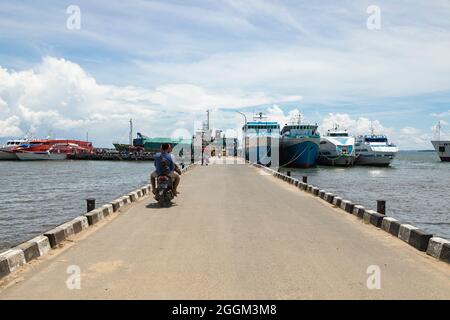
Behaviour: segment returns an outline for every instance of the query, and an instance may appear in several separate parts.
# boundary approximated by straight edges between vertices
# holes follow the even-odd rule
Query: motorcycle
[[[165,175],[159,175],[157,179],[157,185],[155,195],[155,199],[157,200],[161,207],[170,207],[172,203],[172,201],[174,197],[173,186],[173,182],[171,178],[169,176]]]

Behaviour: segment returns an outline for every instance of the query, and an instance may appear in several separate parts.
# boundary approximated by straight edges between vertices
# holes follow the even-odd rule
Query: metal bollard
[[[291,177],[289,176],[291,176],[291,172],[289,171],[287,171],[287,176]]]
[[[96,206],[95,201],[96,203],[96,199],[94,198],[88,198],[87,200],[86,198],[87,204],[87,212],[93,211],[94,210]]]
[[[307,183],[308,179],[308,177],[307,176],[303,176],[302,181],[303,183]]]
[[[377,212],[384,215],[386,214],[386,201],[384,200],[377,200]]]

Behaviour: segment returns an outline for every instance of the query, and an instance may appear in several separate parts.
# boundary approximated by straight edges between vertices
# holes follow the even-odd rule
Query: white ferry
[[[356,158],[355,153],[355,138],[349,134],[346,130],[339,130],[337,124],[332,130],[328,130],[326,134],[321,138],[320,143],[319,155],[318,160],[318,164],[322,165],[343,166],[353,166]]]
[[[441,124],[439,121],[437,128],[438,130],[438,139],[434,141],[431,141],[438,155],[443,162],[450,162],[450,141],[448,140],[441,140],[440,136]]]
[[[391,162],[395,157],[399,150],[397,146],[389,142],[386,135],[376,135],[372,133],[371,135],[358,136],[355,145],[356,157],[357,155],[356,164],[359,165],[382,166],[389,166]]]
[[[3,145],[0,149],[0,160],[18,160],[18,158],[13,150],[14,150],[21,145],[26,143],[30,140],[26,139],[19,139],[15,140],[8,140],[5,145]]]

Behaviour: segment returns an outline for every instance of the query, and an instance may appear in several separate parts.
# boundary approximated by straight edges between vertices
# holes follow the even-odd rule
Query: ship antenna
[[[439,119],[437,127],[438,135],[438,141],[442,140],[440,139],[441,137],[441,122]]]
[[[132,146],[133,146],[133,122],[131,118],[130,117],[130,122],[129,120],[130,125],[129,140],[129,145]]]
[[[370,128],[372,136],[374,136],[374,132],[373,121],[372,119],[370,122]]]

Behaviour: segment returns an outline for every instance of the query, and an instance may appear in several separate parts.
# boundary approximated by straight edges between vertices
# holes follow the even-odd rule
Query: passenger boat
[[[392,161],[395,157],[399,150],[397,146],[389,142],[386,135],[375,135],[372,131],[372,134],[368,135],[358,136],[356,140],[355,148],[357,157],[356,162],[357,165],[379,166],[383,166],[385,167],[389,166]]]
[[[320,146],[319,151],[318,164],[322,165],[343,166],[353,166],[355,162],[355,138],[349,134],[346,130],[339,130],[339,127],[337,125],[332,129],[327,131],[327,133],[320,140]]]
[[[14,149],[23,144],[28,142],[28,139],[19,139],[15,140],[8,140],[5,144],[5,145],[0,148],[0,160],[19,160],[14,152]]]
[[[19,160],[65,160],[68,156],[76,154],[89,154],[93,153],[94,149],[91,142],[74,140],[54,140],[46,139],[44,140],[33,140],[28,143],[20,145],[13,150]]]
[[[255,163],[268,166],[279,166],[279,150],[280,128],[279,124],[276,122],[266,120],[266,118],[261,111],[259,114],[254,117],[253,121],[246,123],[243,128],[245,155],[246,160]]]
[[[448,140],[441,140],[441,131],[440,133],[441,127],[441,123],[439,122],[437,126],[438,132],[438,139],[431,142],[435,149],[439,157],[442,162],[450,162],[450,141]]]
[[[290,124],[286,124],[281,131],[280,146],[280,165],[285,166],[306,168],[316,166],[319,151],[320,135],[317,130],[318,126],[317,124],[301,124],[301,115],[298,115]]]

